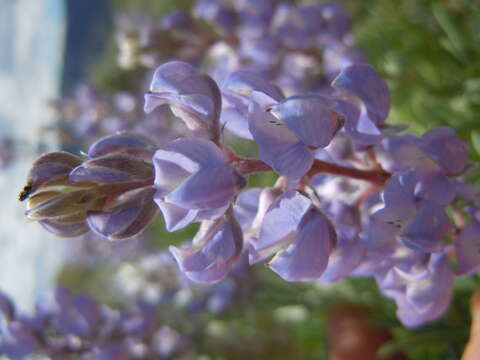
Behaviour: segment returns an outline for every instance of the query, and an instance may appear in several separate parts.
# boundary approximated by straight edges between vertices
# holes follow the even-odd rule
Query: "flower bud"
[[[89,230],[85,222],[85,218],[87,210],[101,206],[102,198],[97,195],[94,184],[71,184],[68,179],[69,174],[72,169],[81,163],[81,159],[74,155],[63,152],[54,152],[43,155],[35,161],[29,174],[27,185],[20,195],[20,200],[28,199],[26,217],[30,220],[37,221],[48,230],[60,236],[77,236],[85,233]]]
[[[47,230],[60,236],[70,237],[82,235],[91,229],[97,233],[111,240],[121,239],[134,236],[144,230],[157,211],[153,199],[154,190],[151,186],[153,182],[154,174],[151,158],[154,149],[153,145],[147,138],[127,133],[121,133],[98,140],[91,146],[88,152],[89,159],[82,162],[79,157],[63,152],[46,154],[36,161],[30,172],[28,183],[19,198],[28,198],[26,215],[28,219],[38,221]]]

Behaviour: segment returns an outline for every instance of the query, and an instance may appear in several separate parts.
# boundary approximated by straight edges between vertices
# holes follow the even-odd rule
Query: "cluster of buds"
[[[153,167],[150,159],[154,149],[153,144],[143,137],[126,133],[121,133],[99,140],[91,146],[85,158],[64,152],[54,152],[43,155],[35,161],[28,176],[27,184],[20,195],[20,200],[27,200],[26,217],[30,220],[37,221],[46,229],[60,236],[71,237],[82,235],[91,230],[111,240],[129,238],[141,232],[153,218],[157,211],[153,201]]]

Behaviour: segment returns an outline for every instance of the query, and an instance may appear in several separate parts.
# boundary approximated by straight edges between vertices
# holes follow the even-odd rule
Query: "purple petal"
[[[171,246],[170,251],[175,258],[181,270],[185,272],[187,276],[194,281],[209,283],[218,281],[225,277],[240,254],[243,246],[243,239],[241,230],[237,222],[223,220],[204,225],[199,234],[199,238],[195,239],[195,245],[189,248],[178,248]]]
[[[341,237],[338,246],[332,251],[328,260],[328,265],[327,267],[319,279],[320,281],[331,282],[336,282],[350,275],[355,268],[360,264],[364,257],[366,251],[365,247],[358,237],[356,237],[347,241],[342,241]]]
[[[329,108],[334,105],[322,97],[314,96],[298,96],[288,98],[277,104],[272,107],[270,112],[278,119],[282,122],[306,145],[316,147],[326,147],[343,124],[341,117]]]
[[[250,115],[250,126],[249,127],[252,134],[259,146],[259,157],[272,167],[279,173],[293,179],[299,178],[307,172],[313,163],[313,154],[304,144],[297,140],[289,130],[281,126],[270,125],[255,123],[255,118],[258,118],[258,115]],[[270,117],[272,115],[264,115]]]
[[[466,168],[468,164],[469,147],[467,142],[455,136],[455,129],[445,126],[437,128],[426,133],[422,137],[422,148],[435,162],[441,166],[448,175],[457,175],[463,172]]]
[[[150,91],[154,93],[190,94],[212,95],[215,91],[216,86],[210,78],[202,73],[196,68],[186,62],[178,61],[170,61],[160,66],[155,70],[150,87]]]
[[[303,144],[299,142],[290,146],[280,146],[276,148],[273,146],[267,150],[264,146],[260,146],[260,157],[266,162],[274,168],[274,170],[290,179],[299,179],[311,168],[314,158],[313,153]],[[279,150],[275,154],[274,150]]]
[[[206,220],[213,220],[218,218],[225,214],[226,211],[230,205],[230,203],[225,206],[219,208],[207,209],[199,210],[198,213],[197,220],[201,221]]]
[[[211,266],[201,271],[195,272],[186,272],[186,276],[191,280],[195,282],[200,283],[209,284],[218,282],[222,280],[230,273],[231,269],[231,265],[227,263],[216,263]]]
[[[250,228],[255,218],[258,208],[260,195],[263,189],[259,188],[251,188],[240,193],[236,200],[234,209],[236,218],[244,231]]]
[[[210,136],[216,131],[221,108],[221,97],[220,92],[215,82],[209,77],[205,75],[189,64],[181,61],[172,61],[159,66],[155,72],[150,87],[150,91],[145,97],[145,112],[151,112],[157,107],[167,103],[171,105],[174,112],[182,118],[190,129],[202,135],[206,134]]]
[[[298,235],[292,244],[287,248],[276,255],[269,264],[269,267],[287,281],[305,281],[318,279],[322,274],[327,266],[330,253],[335,246],[336,242],[336,234],[330,221],[321,213],[315,212],[302,222]]]
[[[250,132],[247,118],[240,113],[237,109],[232,107],[228,107],[223,109],[222,111],[220,120],[222,124],[225,124],[225,127],[234,134],[244,139],[253,140],[253,138]]]
[[[166,201],[190,209],[210,209],[222,207],[228,204],[234,196],[235,192],[236,176],[233,169],[229,166],[228,165],[204,169],[199,171],[180,184],[178,187],[165,198]]]
[[[480,223],[473,219],[460,233],[455,239],[455,243],[456,256],[459,267],[456,271],[457,275],[464,275],[476,273],[480,268]]]
[[[453,274],[448,259],[445,254],[434,254],[430,260],[429,269],[431,273],[428,279],[422,279],[418,281],[409,282],[407,285],[406,298],[412,305],[419,314],[425,313],[429,313],[429,320],[439,316],[447,310],[452,293],[453,279]]]
[[[189,173],[193,173],[197,171],[202,167],[214,167],[225,164],[225,160],[221,151],[213,142],[204,139],[196,138],[180,138],[169,143],[164,147],[156,152],[153,158],[153,163],[157,159],[167,161],[175,164],[182,168]]]
[[[456,195],[456,188],[455,183],[448,178],[442,171],[436,171],[426,170],[423,174],[419,174],[419,181],[415,188],[415,195],[422,198],[431,200],[443,205],[450,204],[454,199]]]
[[[381,141],[383,137],[382,133],[375,123],[368,116],[364,107],[342,100],[337,100],[337,104],[333,108],[334,111],[342,115],[345,119],[344,129],[351,137],[354,142],[363,145],[376,145]]]
[[[160,199],[156,197],[155,201],[162,213],[164,218],[166,229],[171,232],[173,232],[183,228],[189,225],[197,219],[198,210],[185,209],[174,204],[167,203]]]
[[[385,211],[387,211],[392,220],[398,220],[408,218],[416,209],[416,202],[414,192],[416,184],[415,180],[416,180],[414,172],[405,172],[403,173],[397,173],[389,179],[385,187],[383,194],[385,205]]]
[[[383,252],[387,253],[392,252],[396,244],[396,235],[402,226],[394,221],[386,220],[384,215],[385,211],[382,209],[375,213],[370,217],[368,225],[360,235],[360,237],[368,250],[378,252]]]
[[[207,135],[211,125],[209,123],[215,118],[217,109],[216,110],[211,99],[207,96],[199,94],[195,94],[183,95],[167,93],[149,93],[145,95],[145,112],[150,113],[157,108],[165,104],[174,105],[172,108],[172,112],[179,118],[181,118],[189,129],[203,135]]]
[[[73,183],[87,182],[104,183],[130,181],[147,180],[153,177],[153,170],[151,165],[140,159],[129,155],[114,153],[97,158],[89,160],[72,170],[69,176],[69,181]]]
[[[195,272],[204,270],[208,267],[217,259],[227,259],[233,256],[235,252],[234,242],[230,238],[229,228],[218,222],[212,223],[202,223],[202,227],[196,237],[196,244],[188,248],[178,248],[174,246],[170,246],[170,251],[176,260],[179,266],[182,271]]]
[[[279,122],[272,114],[267,111],[268,107],[274,104],[274,100],[267,97],[267,96],[255,93],[257,99],[262,104],[252,103],[251,105],[248,118],[250,131],[259,146],[259,157],[272,167],[279,173],[292,179],[297,179],[303,176],[310,168],[313,162],[313,155],[312,151],[308,149],[306,145],[299,141],[295,135],[286,127]]]
[[[369,117],[374,120],[377,124],[381,124],[387,118],[390,106],[390,96],[388,87],[373,67],[367,64],[353,64],[342,71],[332,83],[332,86],[340,89],[359,98],[366,106]]]
[[[58,236],[65,237],[76,237],[82,235],[86,233],[90,230],[85,221],[83,220],[77,223],[70,224],[66,224],[58,223],[53,220],[43,220],[39,222],[43,228],[52,233]]]
[[[28,176],[31,182],[31,193],[35,192],[40,187],[59,180],[65,179],[70,171],[81,164],[81,159],[77,156],[64,152],[52,152],[41,156],[34,162]]]
[[[383,163],[385,169],[390,172],[405,171],[413,168],[422,170],[422,172],[429,171],[437,171],[440,167],[426,155],[419,147],[420,143],[418,138],[412,135],[404,135],[400,136],[391,136],[387,137],[382,141],[382,145],[385,152],[387,163]]]
[[[290,190],[275,200],[263,218],[262,226],[259,238],[252,241],[252,248],[250,248],[250,263],[255,263],[262,260],[271,255],[281,247],[286,245],[292,236],[295,236],[298,227],[303,217],[310,209],[312,205],[309,198],[295,191]]]
[[[110,240],[117,240],[129,238],[139,234],[143,231],[156,214],[157,208],[154,203],[148,203],[122,208],[114,212],[89,212],[87,215],[87,222],[90,228],[99,235],[107,238]]]
[[[425,312],[421,313],[417,311],[411,303],[402,296],[397,296],[395,299],[398,308],[397,311],[397,317],[405,327],[410,328],[417,328],[423,325],[427,322],[433,321],[440,317],[447,310],[450,303],[450,297],[447,297],[439,299],[435,309],[430,312]]]
[[[452,228],[452,224],[443,207],[429,200],[423,200],[420,204],[419,208],[414,218],[404,227],[398,237],[408,246],[414,249],[427,252],[437,252],[442,250],[444,246],[442,242],[444,237],[450,234]]]
[[[222,86],[222,91],[226,91],[229,93],[237,93],[246,96],[250,94],[254,91],[261,92],[275,100],[281,100],[283,96],[278,88],[271,83],[267,78],[258,73],[246,71],[238,71],[231,74],[227,79]]]
[[[255,200],[255,210],[252,208],[255,212],[253,214],[251,211],[247,224],[242,223],[242,229],[244,232],[246,238],[245,240],[249,242],[254,241],[252,242],[258,241],[257,237],[260,231],[265,215],[275,200],[282,194],[282,190],[275,188],[271,188],[267,187],[262,190],[258,195],[256,199],[252,199],[252,201]],[[252,256],[251,260],[254,261],[253,258],[257,255],[252,255],[256,252],[253,247],[251,248]],[[237,207],[235,207],[236,215],[237,213]]]
[[[375,123],[371,120],[365,112],[363,106],[360,112],[360,115],[356,124],[356,129],[358,133],[377,138],[381,136],[383,134],[382,133]]]
[[[165,196],[172,191],[184,180],[191,175],[191,173],[178,165],[179,164],[167,160],[163,160],[159,157],[154,156],[153,161],[155,171],[155,175],[154,186],[157,191],[155,195],[156,198],[161,198]],[[188,163],[185,166],[191,169],[196,167],[196,165]]]
[[[122,182],[134,180],[130,174],[113,169],[109,168],[101,167],[90,167],[88,168],[83,165],[81,165],[72,170],[69,176],[69,180],[73,183],[91,182],[100,183]]]
[[[91,145],[88,151],[88,155],[90,158],[94,158],[113,153],[125,153],[133,155],[151,154],[154,148],[154,144],[149,140],[143,136],[129,133],[120,133],[115,135],[105,137],[97,141]]]

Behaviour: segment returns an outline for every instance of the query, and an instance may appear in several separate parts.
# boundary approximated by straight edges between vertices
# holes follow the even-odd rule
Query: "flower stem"
[[[311,168],[306,175],[310,177],[317,174],[323,173],[342,176],[360,180],[364,180],[372,183],[373,184],[383,186],[388,179],[390,178],[391,174],[387,172],[380,168],[375,169],[371,170],[365,170],[347,167],[342,166],[330,163],[320,160],[315,160]]]
[[[265,172],[274,170],[271,167],[261,160],[255,159],[241,158],[233,163],[235,167],[242,175],[249,175],[257,173]]]
[[[342,166],[316,159],[305,177],[309,178],[320,173],[343,176],[355,179],[367,181],[377,186],[383,186],[390,177],[392,175],[378,166],[374,169],[366,170]],[[273,170],[271,167],[261,160],[257,159],[243,158],[234,155],[234,152],[230,152],[229,154],[230,161],[242,175],[249,175]]]

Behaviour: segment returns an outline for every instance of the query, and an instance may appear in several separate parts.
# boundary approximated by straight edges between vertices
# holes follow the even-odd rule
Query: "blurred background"
[[[10,295],[22,311],[31,312],[35,303],[61,285],[75,293],[85,293],[114,308],[124,309],[143,300],[154,305],[170,335],[173,350],[165,351],[165,358],[206,359],[329,359],[329,349],[341,349],[340,338],[367,336],[366,342],[379,351],[378,359],[459,359],[469,335],[470,318],[469,299],[478,282],[478,275],[456,279],[454,300],[448,314],[440,320],[415,330],[404,329],[395,317],[395,305],[379,293],[372,279],[349,279],[330,285],[315,283],[298,284],[285,282],[260,265],[249,267],[242,264],[222,283],[210,286],[193,285],[183,278],[165,250],[168,246],[189,240],[196,231],[195,227],[173,233],[165,232],[160,215],[148,232],[133,240],[110,243],[89,236],[81,239],[59,239],[41,229],[37,223],[26,223],[23,217],[24,205],[16,199],[22,188],[32,160],[45,151],[61,149],[79,153],[94,139],[122,128],[127,122],[129,129],[155,127],[155,120],[142,115],[143,95],[147,88],[153,64],[160,60],[147,48],[138,49],[143,30],[155,28],[164,14],[176,9],[190,10],[194,2],[189,0],[70,0],[0,0],[0,189],[3,202],[0,221],[0,290]],[[435,0],[373,1],[338,0],[350,15],[354,46],[363,51],[367,61],[376,67],[391,89],[393,106],[389,121],[409,125],[413,132],[420,133],[441,125],[451,125],[472,145],[471,158],[477,161],[480,150],[480,36],[480,6],[476,0]],[[271,184],[272,177],[254,176],[250,186]],[[173,46],[159,36],[159,46]],[[344,318],[350,321],[346,328],[341,325]],[[339,350],[336,359],[344,359]]]

